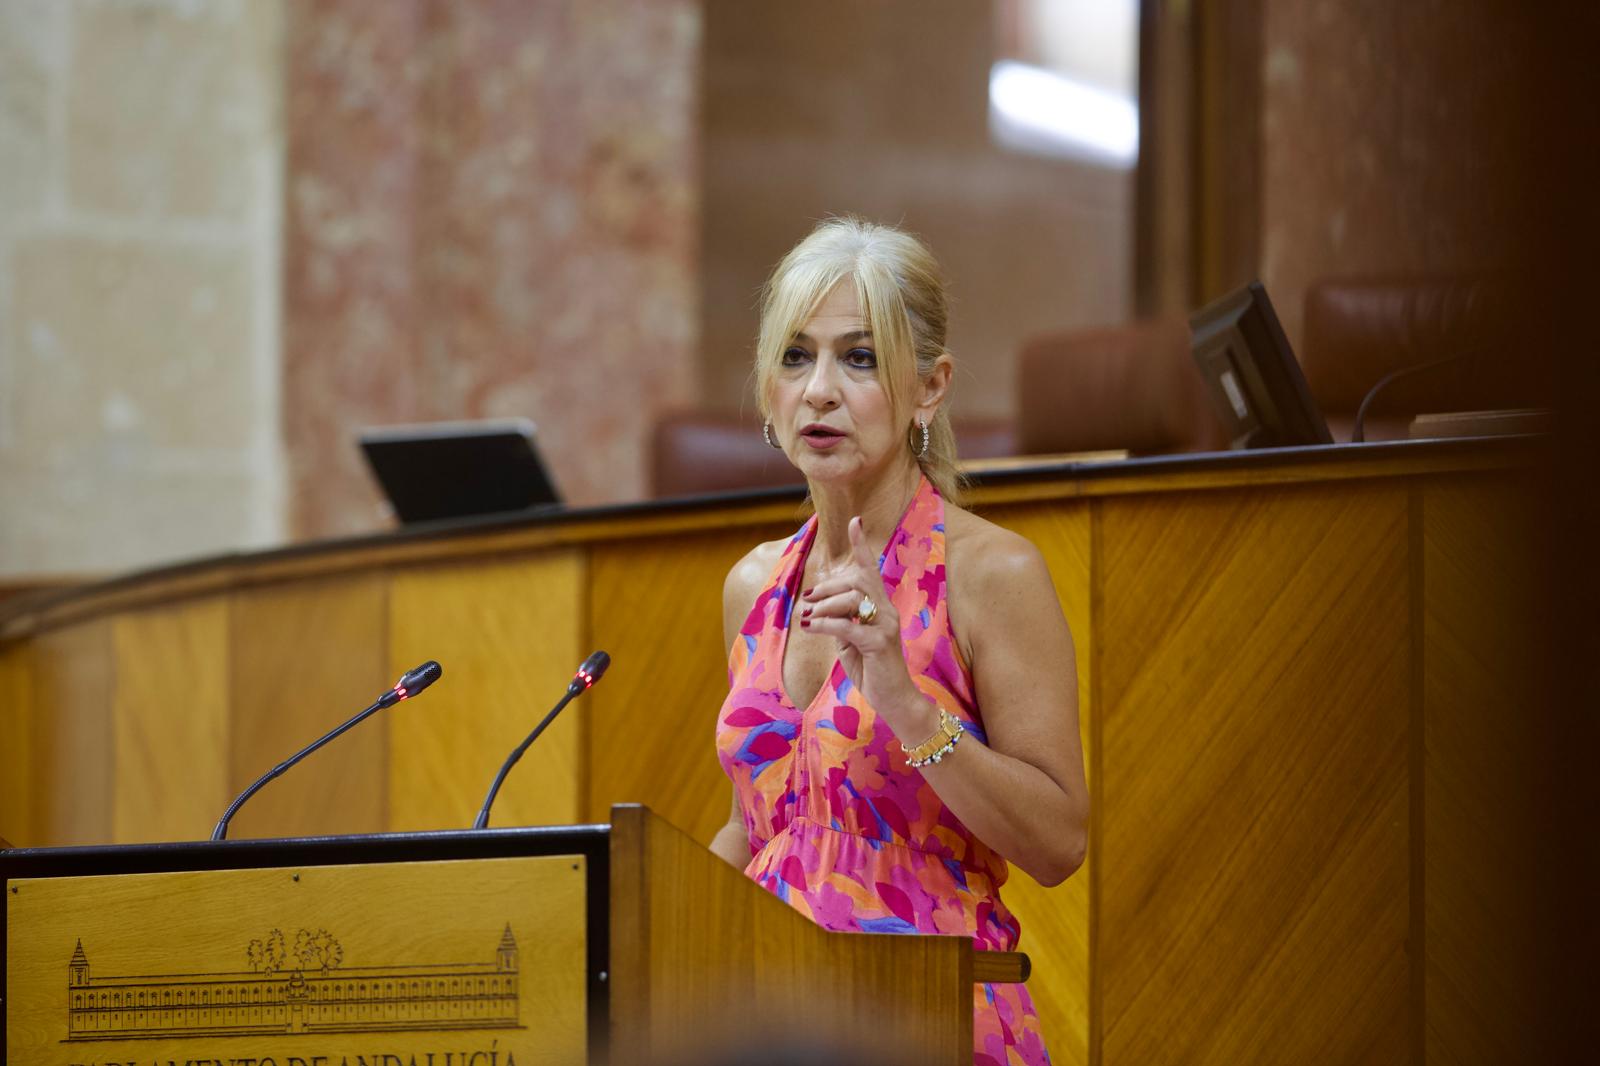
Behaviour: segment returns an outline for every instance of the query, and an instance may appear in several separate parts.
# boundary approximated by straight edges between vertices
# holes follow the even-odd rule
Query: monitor
[[[1332,443],[1332,438],[1261,282],[1254,281],[1194,313],[1190,319],[1193,355],[1218,413],[1229,432],[1233,448],[1268,448]]]
[[[358,441],[369,465],[402,524],[519,511],[560,502],[558,492],[536,448],[534,424],[525,418],[431,423],[370,428],[362,431]]]

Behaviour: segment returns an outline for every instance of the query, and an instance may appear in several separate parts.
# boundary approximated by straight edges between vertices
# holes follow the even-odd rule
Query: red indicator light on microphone
[[[408,692],[403,686],[397,685],[393,690],[398,696],[402,701],[408,697]]]

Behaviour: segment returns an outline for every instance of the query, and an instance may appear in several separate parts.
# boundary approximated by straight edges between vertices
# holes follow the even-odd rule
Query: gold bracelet
[[[933,735],[915,748],[910,748],[902,743],[901,748],[906,755],[908,767],[919,768],[931,764],[936,764],[953,751],[960,738],[966,731],[963,723],[941,707],[939,727]]]

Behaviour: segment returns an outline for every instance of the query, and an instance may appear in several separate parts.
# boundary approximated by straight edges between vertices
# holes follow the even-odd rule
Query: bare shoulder
[[[993,661],[996,647],[1008,655],[1012,649],[1045,647],[1070,648],[1070,636],[1047,564],[1038,548],[1029,539],[959,508],[946,507],[946,574],[950,627],[964,655],[975,668]]]
[[[776,567],[789,540],[781,539],[756,545],[732,566],[725,580],[723,594],[723,611],[725,643],[731,647],[734,636],[743,624],[768,578]]]
[[[947,563],[952,594],[986,588],[1009,594],[1019,586],[1036,587],[1042,579],[1050,589],[1048,568],[1042,555],[1034,544],[1023,536],[960,508],[947,505],[945,518]]]
[[[787,543],[787,539],[781,539],[758,544],[747,553],[730,569],[725,582],[725,596],[735,594],[744,600],[744,606],[748,609],[777,564]]]

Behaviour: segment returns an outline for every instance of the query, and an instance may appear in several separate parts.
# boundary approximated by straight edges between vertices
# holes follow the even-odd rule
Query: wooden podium
[[[845,1061],[970,1064],[973,982],[1024,978],[1025,956],[975,951],[966,937],[840,935],[822,931],[642,806],[614,806],[611,824],[228,842],[15,850],[0,853],[6,908],[3,945],[6,1060],[40,1066],[209,1060],[298,1066],[427,1062],[500,1066],[588,1062],[653,1063],[756,1061],[774,1046],[845,1049]]]

